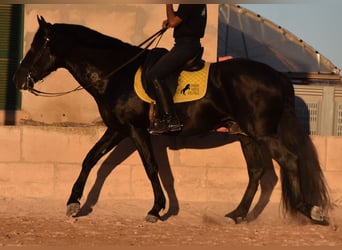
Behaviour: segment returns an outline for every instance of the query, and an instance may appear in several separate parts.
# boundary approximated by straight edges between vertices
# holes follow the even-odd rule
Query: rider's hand
[[[169,29],[169,25],[168,20],[164,20],[162,24],[162,27],[167,29],[168,27]]]

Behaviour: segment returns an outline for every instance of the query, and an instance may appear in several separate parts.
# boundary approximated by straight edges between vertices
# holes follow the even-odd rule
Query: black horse
[[[320,224],[329,224],[324,214],[330,206],[329,198],[323,174],[319,164],[317,154],[309,136],[304,133],[295,115],[294,98],[294,89],[289,79],[265,64],[245,59],[234,59],[223,62],[211,63],[209,72],[207,92],[203,98],[197,101],[176,104],[176,111],[184,125],[182,131],[174,134],[178,136],[202,134],[224,126],[228,130],[237,133],[247,163],[249,180],[247,188],[240,203],[236,209],[226,215],[236,223],[246,217],[258,187],[267,167],[271,164],[272,158],[279,162],[282,187],[282,198],[285,210],[294,214],[300,212],[309,218],[312,222]],[[138,151],[153,189],[155,203],[145,219],[154,222],[160,218],[160,211],[165,208],[166,200],[158,176],[158,167],[152,151],[151,138],[148,132],[150,104],[139,99],[134,90],[133,84],[135,72],[145,61],[150,51],[134,46],[79,25],[47,23],[42,17],[38,17],[39,27],[29,50],[13,78],[18,89],[32,90],[35,82],[39,81],[60,67],[66,68],[87,92],[91,94],[95,100],[107,129],[102,137],[89,152],[83,162],[81,172],[73,187],[67,206],[67,214],[74,217],[79,211],[81,198],[88,175],[99,159],[110,151],[121,141],[128,137],[132,139]],[[111,74],[115,69],[119,69],[115,74]]]

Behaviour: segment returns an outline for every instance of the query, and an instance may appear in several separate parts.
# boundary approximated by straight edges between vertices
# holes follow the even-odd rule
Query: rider
[[[178,131],[182,129],[182,125],[175,113],[173,105],[173,98],[170,91],[163,81],[167,76],[181,68],[189,60],[196,56],[199,52],[201,48],[200,39],[204,36],[207,18],[207,10],[205,4],[179,4],[177,12],[175,12],[172,4],[166,4],[166,9],[167,19],[163,23],[163,28],[174,28],[173,36],[175,41],[175,44],[172,49],[161,58],[159,60],[147,73],[147,80],[155,88],[155,99],[157,107],[157,117],[155,117],[149,129],[149,133],[154,134],[160,134],[172,131]]]

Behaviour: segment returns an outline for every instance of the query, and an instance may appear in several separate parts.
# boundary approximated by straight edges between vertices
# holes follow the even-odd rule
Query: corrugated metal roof
[[[263,62],[282,72],[285,72],[293,78],[297,78],[316,79],[321,80],[325,79],[339,82],[341,81],[340,70],[328,59],[317,51],[311,46],[284,28],[257,14],[240,6],[232,4],[220,4],[219,9],[218,57],[223,57],[229,55],[235,57],[243,57]]]

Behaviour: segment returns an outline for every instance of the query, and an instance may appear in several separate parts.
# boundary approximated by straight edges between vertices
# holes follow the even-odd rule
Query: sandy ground
[[[109,246],[133,246],[137,247],[160,246],[230,246],[327,246],[342,246],[342,235],[340,226],[342,222],[342,204],[338,204],[331,215],[334,226],[326,226],[312,225],[303,218],[292,218],[284,217],[278,203],[270,203],[257,219],[249,223],[243,223],[236,225],[226,223],[223,218],[224,214],[233,209],[234,204],[181,202],[179,212],[176,216],[172,216],[165,220],[152,224],[144,221],[144,216],[152,204],[151,201],[141,200],[135,201],[131,200],[119,201],[99,201],[88,215],[76,218],[69,218],[65,216],[65,201],[34,199],[16,200],[1,198],[0,203],[0,246],[66,246],[70,247]]]

